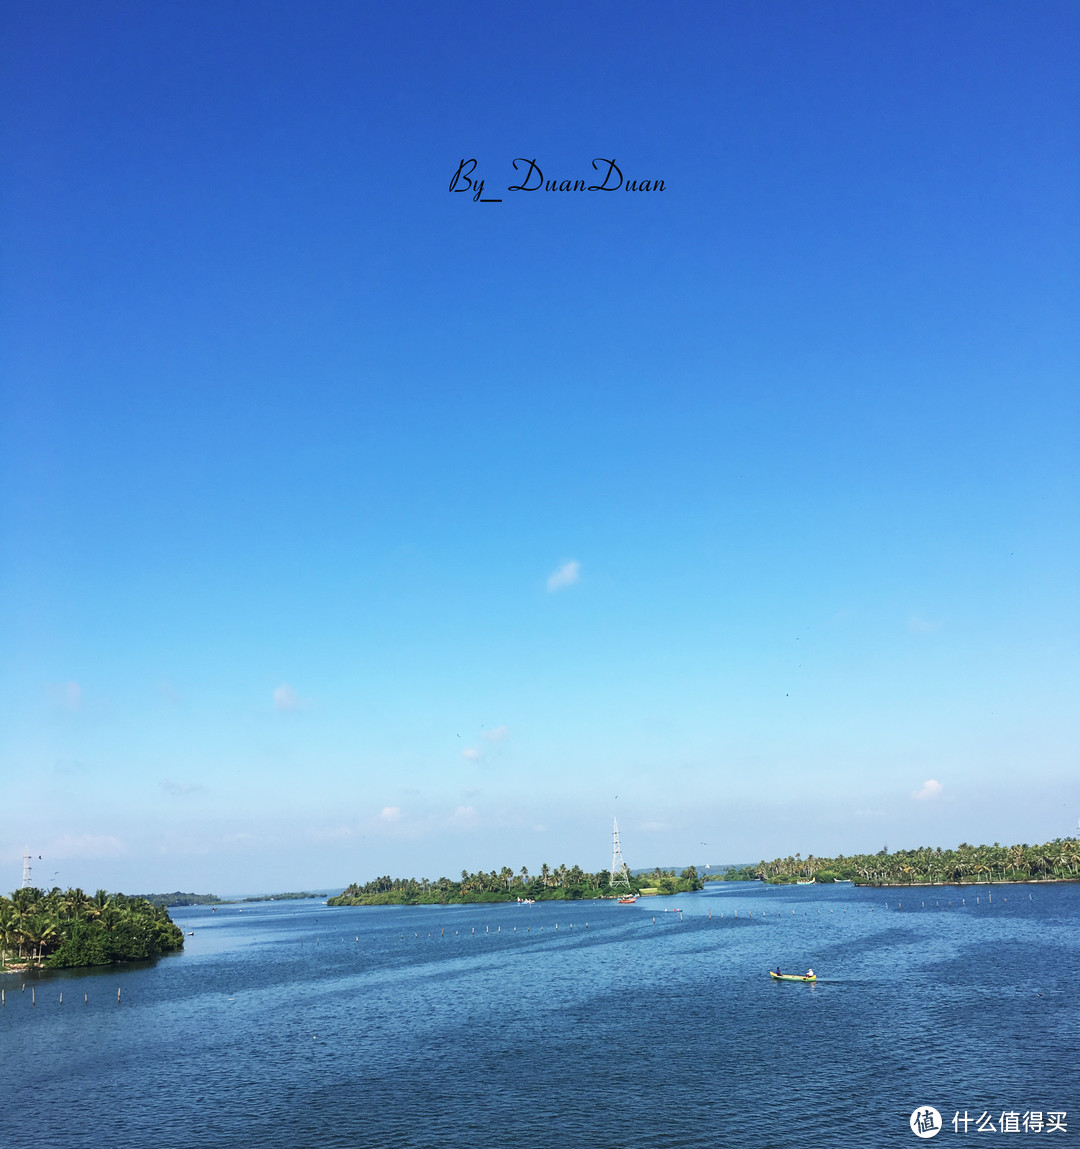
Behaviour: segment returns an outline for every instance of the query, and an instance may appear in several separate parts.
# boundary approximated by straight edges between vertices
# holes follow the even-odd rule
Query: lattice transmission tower
[[[610,887],[624,887],[630,890],[629,871],[622,855],[617,820],[613,818],[613,855],[610,876]]]
[[[22,888],[32,888],[32,877],[31,856],[28,845],[24,850],[23,861],[23,865]]]

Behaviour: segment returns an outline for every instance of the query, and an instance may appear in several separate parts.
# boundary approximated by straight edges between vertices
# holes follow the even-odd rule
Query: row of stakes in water
[[[677,909],[669,912],[676,914],[679,921],[683,921],[682,911]],[[484,935],[490,935],[490,926],[485,926]],[[714,920],[711,908],[708,912],[708,920]],[[898,901],[895,908],[898,910],[902,909],[902,901]],[[759,917],[763,919],[767,916],[764,911],[759,911]],[[738,919],[739,915],[737,908],[733,914],[733,919]],[[753,919],[753,910],[747,912],[747,918]],[[476,927],[472,927],[470,936],[476,936]],[[442,927],[438,936],[444,937],[446,932]],[[960,906],[966,906],[966,898],[962,898]],[[946,909],[952,907],[952,900],[948,900]],[[496,929],[496,934],[501,934],[501,924]],[[981,904],[980,896],[976,896],[976,904]],[[518,933],[518,926],[513,926],[513,933]],[[414,938],[419,938],[419,932],[414,930]],[[405,941],[407,934],[401,934],[400,939]],[[656,923],[655,914],[651,919],[652,925]],[[844,907],[841,911],[844,915],[849,911]],[[790,916],[796,916],[797,911],[793,909]],[[921,907],[925,908],[927,902],[921,901]],[[555,931],[559,930],[559,926],[556,922],[554,926]],[[988,902],[992,903],[992,895],[988,895]],[[526,933],[531,933],[531,927],[526,927]],[[935,907],[940,907],[940,901],[936,900]],[[832,914],[836,911],[830,907],[828,912]],[[782,917],[784,912],[778,911],[777,916]],[[589,923],[586,921],[584,929],[589,929]],[[724,919],[725,915],[721,910],[720,919]],[[455,935],[460,935],[460,930],[454,930]],[[887,901],[884,908],[889,909],[890,905]],[[816,912],[819,916],[822,912],[819,907]],[[543,933],[544,927],[540,926],[538,931]],[[874,912],[874,907],[869,907],[869,912]],[[861,912],[861,908],[856,908],[855,913]],[[804,910],[804,916],[808,916],[808,910]],[[359,942],[360,938],[356,936],[354,941]],[[319,938],[316,938],[316,945],[319,945]],[[573,930],[573,922],[568,929]],[[432,937],[430,930],[426,936]],[[1007,896],[1002,900],[1007,903]],[[1029,900],[1033,899],[1029,893]],[[664,910],[665,914],[670,911]],[[377,940],[374,936],[372,940]]]
[[[6,989],[0,989],[0,1007],[6,1007]],[[31,986],[31,1005],[36,1005],[36,987]],[[122,987],[118,987],[117,992],[117,1004],[121,1004],[121,993]],[[59,994],[59,1004],[63,1005],[64,995],[62,990]],[[84,1004],[88,1004],[88,993],[84,993]],[[20,992],[25,992],[25,982],[20,986]]]
[[[6,989],[0,989],[0,1007],[6,1007]],[[31,987],[31,1004],[36,1006],[36,987]],[[121,1004],[121,987],[117,988],[117,1003]],[[681,910],[674,910],[674,914],[678,915],[678,920],[683,921]],[[59,1004],[63,1005],[63,992],[59,993]],[[902,901],[898,901],[896,906],[898,910],[902,909]],[[748,919],[753,918],[753,910],[747,912]],[[713,919],[711,908],[708,913],[708,921]],[[475,936],[477,928],[471,927],[471,935]],[[485,934],[490,934],[490,926],[485,926]],[[84,1004],[88,1004],[88,994],[84,994]],[[737,908],[733,915],[734,920],[739,917]],[[440,937],[445,936],[445,928],[441,928]],[[952,900],[947,900],[947,907],[952,907]],[[759,916],[765,918],[765,913],[759,910]],[[966,899],[961,899],[961,906],[966,905]],[[981,904],[979,896],[976,896],[976,904]],[[501,934],[501,924],[497,928],[497,934]],[[652,918],[652,924],[655,925],[656,919],[655,914]],[[559,926],[556,922],[553,930],[558,931]],[[992,895],[988,895],[988,902],[992,903]],[[419,938],[419,933],[414,931],[414,938]],[[586,921],[584,929],[589,929],[589,923]],[[569,930],[573,930],[573,923],[569,923]],[[518,927],[514,926],[513,932],[518,933]],[[526,932],[531,934],[531,927],[527,927]],[[721,920],[725,917],[723,910],[720,915]],[[782,911],[778,911],[777,917],[782,917]],[[405,940],[406,934],[401,934],[401,940]],[[922,900],[921,907],[925,908],[926,903]],[[934,905],[940,907],[940,901],[936,901]],[[21,987],[21,991],[25,991],[25,982]],[[796,911],[792,909],[791,914],[795,917]],[[359,942],[359,936],[355,936],[355,942]],[[829,913],[835,913],[834,909],[830,908]],[[804,909],[804,916],[808,915],[808,911]],[[890,908],[887,901],[884,908]],[[847,913],[847,909],[843,908],[842,913]],[[1007,897],[1003,897],[1003,901],[1007,903]],[[869,912],[873,912],[874,907],[870,907]],[[816,914],[821,915],[820,907]],[[543,932],[544,927],[540,926],[540,932]],[[455,930],[455,936],[461,931]],[[316,938],[316,946],[320,939]],[[1028,900],[1032,900],[1031,893]],[[428,936],[432,936],[429,931]]]

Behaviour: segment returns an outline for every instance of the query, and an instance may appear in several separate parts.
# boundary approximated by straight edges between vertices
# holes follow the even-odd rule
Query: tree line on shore
[[[649,873],[627,875],[629,885],[612,885],[608,871],[588,873],[576,865],[569,867],[563,864],[553,869],[544,862],[537,874],[531,875],[525,865],[517,872],[507,866],[498,871],[471,873],[464,869],[457,881],[444,876],[435,880],[384,876],[363,884],[353,883],[339,896],[328,900],[328,905],[441,904],[475,902],[500,902],[522,900],[571,900],[615,897],[628,892],[670,894],[703,889],[703,882],[693,865],[676,875],[674,871],[657,868]]]
[[[813,879],[818,882],[848,881],[860,885],[947,884],[1053,880],[1077,880],[1080,875],[1080,839],[1058,838],[1041,845],[971,845],[963,842],[955,849],[921,846],[915,849],[890,852],[886,848],[873,855],[838,856],[834,858],[796,855],[729,869],[720,874],[710,875],[709,880],[762,880],[774,884],[786,884]]]
[[[13,892],[9,897],[0,896],[0,970],[10,965],[48,967],[52,968],[103,965],[118,961],[145,960],[183,947],[183,932],[172,922],[167,910],[142,898],[99,890],[92,896],[79,889],[53,887],[49,892],[27,886]]]

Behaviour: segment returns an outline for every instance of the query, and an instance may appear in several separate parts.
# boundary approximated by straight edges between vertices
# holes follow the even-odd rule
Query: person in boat
[[[777,977],[781,977],[782,976],[781,971],[779,966],[778,966],[775,972]]]
[[[811,967],[808,971],[806,976],[811,978],[815,977],[814,971],[813,971]]]

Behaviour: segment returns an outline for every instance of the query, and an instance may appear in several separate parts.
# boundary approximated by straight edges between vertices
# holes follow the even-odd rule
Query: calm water
[[[934,1104],[949,1124],[934,1145],[995,1144],[997,1136],[952,1131],[954,1115],[1065,1110],[1068,1133],[1021,1133],[1005,1143],[1064,1145],[1080,1142],[1080,885],[1057,885],[954,889],[860,891],[850,887],[763,888],[756,883],[623,907],[605,903],[407,908],[329,908],[312,901],[173,911],[188,937],[186,952],[145,967],[0,979],[8,993],[0,1018],[0,1143],[4,1148],[373,1147],[741,1147],[890,1146],[920,1143],[907,1126],[914,1107]],[[787,971],[817,970],[819,984],[774,983],[765,972],[778,964]]]

